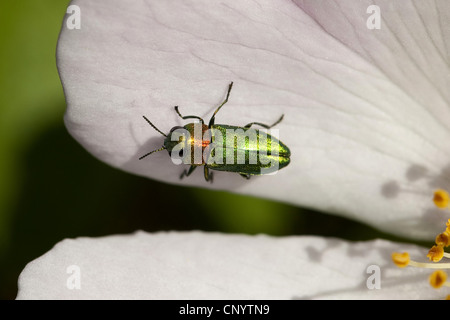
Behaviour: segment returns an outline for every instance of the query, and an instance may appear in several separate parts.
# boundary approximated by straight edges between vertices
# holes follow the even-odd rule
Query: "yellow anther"
[[[450,200],[450,196],[449,195],[445,190],[439,189],[434,192],[434,194],[433,201],[438,208],[447,208],[449,204]]]
[[[393,261],[398,267],[403,268],[409,265],[410,259],[409,253],[407,252],[400,253],[394,252],[391,257]]]
[[[435,243],[438,245],[445,247],[450,245],[450,234],[447,230],[442,233],[436,236]]]
[[[446,283],[447,278],[447,274],[444,271],[440,270],[436,270],[430,275],[429,279],[430,285],[434,288],[439,288]]]
[[[431,261],[435,262],[439,262],[442,258],[444,255],[444,253],[443,246],[439,245],[434,245],[429,251],[427,255],[427,256]]]

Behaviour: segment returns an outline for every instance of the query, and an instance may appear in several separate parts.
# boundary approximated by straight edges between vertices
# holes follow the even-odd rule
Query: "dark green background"
[[[0,6],[0,88],[0,212],[0,299],[14,299],[17,292],[17,278],[26,264],[49,250],[62,239],[83,236],[97,236],[132,232],[136,230],[156,231],[161,230],[201,230],[251,234],[264,233],[274,235],[312,234],[339,237],[355,240],[363,240],[379,237],[380,233],[366,226],[340,218],[269,201],[200,189],[173,186],[130,175],[112,168],[96,160],[70,137],[63,124],[65,102],[55,63],[55,49],[62,21],[69,1],[57,1],[22,0],[18,1],[1,1]],[[179,168],[174,166],[174,174],[179,175]],[[177,202],[173,201],[173,195],[177,196]]]

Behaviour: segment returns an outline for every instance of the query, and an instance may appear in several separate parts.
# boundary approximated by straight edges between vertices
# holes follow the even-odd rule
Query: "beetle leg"
[[[269,129],[273,127],[282,121],[284,117],[284,113],[276,122],[269,126],[270,125],[263,124],[258,122],[254,122],[247,124],[244,128],[248,129],[249,128],[253,125],[259,125],[267,129]]]
[[[176,106],[174,107],[176,112],[181,118],[185,120],[186,119],[198,119],[200,120],[202,124],[204,124],[204,120],[200,117],[191,115],[187,116],[182,116],[178,109],[178,106]]]
[[[180,176],[180,180],[181,179],[186,176],[186,177],[190,175],[196,168],[196,166],[191,165],[189,169],[190,170],[186,170],[186,168]]]
[[[241,176],[247,180],[249,180],[251,176],[250,175],[250,174],[239,173],[240,175]]]
[[[214,124],[215,118],[215,116],[222,106],[226,103],[227,103],[229,97],[233,84],[233,82],[232,81],[229,85],[229,86],[226,98],[222,103],[215,111],[210,120],[209,123],[208,127],[210,127]]]
[[[213,180],[213,173],[208,171],[210,170],[208,168],[205,164],[204,169],[204,176],[206,181],[210,181],[212,184]]]

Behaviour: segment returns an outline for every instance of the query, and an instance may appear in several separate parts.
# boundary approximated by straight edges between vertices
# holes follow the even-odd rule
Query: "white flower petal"
[[[96,238],[81,238],[62,241],[44,255],[28,264],[20,276],[18,299],[420,299],[445,298],[446,289],[432,289],[427,282],[430,271],[408,267],[401,270],[392,264],[390,256],[393,251],[408,250],[412,257],[423,257],[427,250],[416,246],[398,244],[381,240],[353,243],[340,240],[315,237],[289,237],[279,238],[266,236],[228,235],[201,232],[163,233],[150,234],[139,232],[134,234]],[[367,282],[380,285],[380,289],[368,289]],[[379,280],[373,280],[379,274]]]
[[[413,1],[408,2],[376,1],[381,11],[381,29],[369,30],[365,24],[370,15],[366,10],[374,1],[219,1],[72,1],[81,9],[81,30],[71,30],[63,26],[57,50],[58,65],[68,104],[65,122],[70,133],[95,156],[111,165],[133,173],[168,182],[215,188],[274,199],[338,214],[365,222],[384,230],[417,238],[430,238],[440,231],[445,214],[436,212],[430,200],[434,187],[450,188],[448,169],[450,113],[449,26],[450,2],[443,0],[433,2]],[[243,125],[253,121],[272,123],[284,113],[286,118],[278,126],[280,137],[292,150],[291,164],[276,175],[244,180],[236,174],[218,172],[212,185],[205,183],[201,169],[180,182],[179,175],[185,169],[173,164],[164,150],[139,161],[140,156],[161,146],[164,138],[141,118],[145,115],[164,132],[177,125],[185,124],[172,109],[178,104],[182,114],[208,118],[224,98],[229,81],[235,81],[229,103],[217,114],[216,123]]]

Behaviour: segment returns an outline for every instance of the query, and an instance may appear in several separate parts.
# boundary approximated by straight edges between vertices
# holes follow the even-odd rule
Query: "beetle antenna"
[[[167,149],[164,146],[163,147],[152,151],[140,157],[139,160],[140,160],[152,154],[153,153],[154,153]]]
[[[157,131],[164,136],[166,137],[168,136],[161,131],[154,125],[144,116],[143,117],[147,122],[149,124]]]

